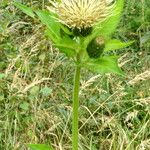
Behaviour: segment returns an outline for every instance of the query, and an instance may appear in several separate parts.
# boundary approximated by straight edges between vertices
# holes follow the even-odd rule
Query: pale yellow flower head
[[[110,12],[111,12],[112,5],[109,4],[113,1],[111,0],[62,0],[59,2],[50,2],[53,4],[55,12],[57,13],[59,21],[63,24],[71,28],[85,29],[91,27],[97,23],[104,21],[107,17],[107,16],[111,14]]]

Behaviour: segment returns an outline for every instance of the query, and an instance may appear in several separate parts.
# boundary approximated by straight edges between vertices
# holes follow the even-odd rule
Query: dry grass
[[[4,6],[0,5],[4,20],[0,25],[6,21],[5,28],[1,33],[0,42],[0,73],[6,74],[5,78],[0,78],[0,149],[5,150],[27,150],[25,143],[44,143],[51,144],[55,150],[71,150],[71,120],[72,104],[71,97],[73,74],[73,64],[63,55],[59,53],[57,49],[54,49],[49,41],[45,39],[43,26],[24,15],[19,11],[8,0],[8,5]],[[127,74],[127,78],[122,78],[111,74],[103,75],[98,75],[82,70],[82,75],[80,95],[80,137],[79,150],[150,150],[150,111],[149,107],[150,101],[150,71],[149,43],[144,43],[140,40],[149,31],[147,19],[146,9],[149,2],[144,0],[140,0],[139,4],[134,0],[132,1],[127,1],[124,16],[115,36],[125,40],[130,39],[137,39],[137,42],[132,47],[119,51],[113,53],[120,55],[119,63],[122,68]],[[33,5],[40,8],[40,2],[27,0],[28,5]],[[42,7],[46,6],[46,1],[42,1],[43,3]],[[140,21],[144,18],[145,21]]]

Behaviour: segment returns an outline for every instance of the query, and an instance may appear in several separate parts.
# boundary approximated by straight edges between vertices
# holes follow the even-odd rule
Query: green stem
[[[78,150],[78,117],[79,101],[79,96],[80,80],[80,75],[81,67],[78,65],[76,65],[76,68],[74,80],[74,84],[73,99],[73,112],[72,117],[73,121],[72,126],[72,150]],[[79,59],[77,58],[78,60],[77,61],[79,62]]]

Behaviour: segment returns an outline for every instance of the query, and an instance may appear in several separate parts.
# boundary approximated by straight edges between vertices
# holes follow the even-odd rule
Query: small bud
[[[104,40],[101,38],[97,38],[99,39],[95,39],[90,42],[87,48],[87,52],[90,58],[99,58],[103,52],[104,50],[104,45],[105,47]]]

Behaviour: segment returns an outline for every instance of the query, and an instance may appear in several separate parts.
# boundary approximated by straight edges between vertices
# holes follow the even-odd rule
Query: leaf
[[[57,44],[54,45],[60,49],[60,51],[61,51],[65,53],[66,55],[70,56],[74,56],[78,51],[80,49],[79,46],[75,40],[71,39],[68,35],[64,35]]]
[[[126,42],[122,42],[118,40],[114,39],[110,39],[112,40],[108,40],[105,44],[104,52],[105,51],[107,51],[121,49],[127,47],[134,43],[134,41]]]
[[[2,73],[0,73],[0,79],[4,79],[6,76],[6,74]]]
[[[52,89],[48,87],[45,87],[41,89],[40,92],[40,94],[41,92],[43,96],[48,96],[52,93]]]
[[[124,0],[117,0],[115,6],[112,11],[111,14],[111,16],[110,17],[106,19],[107,20],[103,22],[98,24],[94,27],[94,29],[91,35],[87,36],[84,40],[84,47],[86,48],[87,46],[91,41],[97,37],[101,36],[102,37],[105,39],[109,39],[114,32],[115,30],[116,29],[121,17],[121,13],[123,9],[124,4]]]
[[[121,14],[123,10],[124,2],[124,0],[117,0],[115,6],[116,7],[112,10],[111,14],[113,14],[105,21],[98,26],[100,27],[96,27],[95,32],[97,32],[97,36],[103,36],[105,38],[109,38],[109,36],[111,36],[114,31],[115,31],[117,27],[119,22],[120,22]]]
[[[53,150],[50,146],[42,144],[28,144],[28,147],[32,150]]]
[[[28,7],[27,6],[22,4],[18,2],[14,2],[14,5],[21,10],[26,14],[31,17],[34,18],[35,16],[34,12],[33,12],[32,8]]]
[[[77,49],[77,45],[74,40],[74,43],[73,40],[69,39],[69,36],[67,41],[67,37],[65,40],[65,38],[57,40],[54,39],[53,42],[54,42],[54,46],[58,48],[60,51],[60,52],[64,53],[69,57],[71,57],[75,55],[76,54],[75,49],[76,47]],[[45,33],[51,40],[53,37],[50,30],[48,29],[47,28]]]
[[[21,103],[19,107],[24,110],[27,111],[29,110],[29,103],[27,102],[23,102],[22,105]]]
[[[119,68],[117,61],[117,57],[115,56],[105,56],[103,57],[102,57],[98,59],[89,59],[89,60],[85,65],[84,63],[84,67],[85,67],[90,70],[97,73],[114,73],[124,76],[124,75],[123,71]]]
[[[68,28],[61,24],[61,28],[65,33],[69,35],[73,35],[73,34]]]
[[[45,35],[51,40],[55,43],[58,43],[58,39],[54,37],[56,36],[54,34],[53,36],[53,32],[52,34],[51,29],[47,28],[45,31]]]
[[[77,50],[79,49],[79,46],[76,41],[72,39],[67,35],[63,35],[63,37],[58,41],[59,42],[54,45],[58,46],[63,47],[75,50],[78,52]]]
[[[70,56],[70,57],[75,55],[76,54],[75,50],[78,49],[78,44],[72,39],[64,32],[64,35],[61,34],[62,27],[60,23],[56,20],[56,16],[52,13],[47,11],[39,10],[37,11],[36,12],[36,13],[41,21],[41,22],[47,26],[46,32],[45,32],[48,37],[53,41],[55,46],[58,48],[59,48],[60,52],[64,53],[68,56]]]
[[[65,54],[66,56],[71,57],[75,56],[76,53],[75,52],[73,49],[70,49],[62,46],[56,45],[56,46],[59,50],[61,52]]]
[[[56,16],[52,13],[44,10],[38,10],[36,11],[35,11],[42,23],[47,26],[48,29],[47,30],[48,34],[50,37],[52,41],[57,42],[59,40],[60,40],[61,35],[60,32],[61,26],[60,28],[60,23],[56,20]]]

